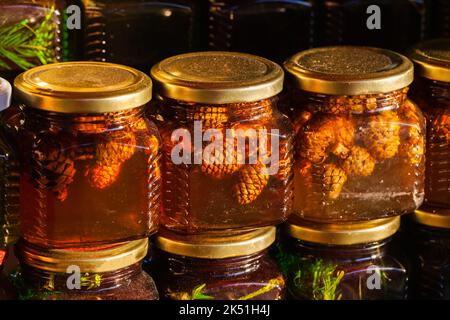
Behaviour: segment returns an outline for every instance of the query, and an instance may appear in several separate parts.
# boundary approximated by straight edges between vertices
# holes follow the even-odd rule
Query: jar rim
[[[318,93],[334,95],[348,95],[377,94],[391,92],[409,86],[413,80],[413,64],[407,57],[389,50],[371,47],[357,46],[331,46],[310,49],[298,53],[289,58],[284,62],[284,66],[296,86],[303,90]]]
[[[102,62],[76,61],[78,62],[64,62],[45,65],[33,68],[20,74],[14,81],[15,93],[21,102],[32,108],[59,113],[91,113],[95,114],[122,111],[143,106],[151,100],[152,94],[152,81],[147,75],[133,68],[117,64]]]
[[[254,254],[262,251],[267,248],[275,241],[276,231],[276,227],[264,227],[244,232],[233,235],[218,235],[210,234],[180,235],[163,229],[157,236],[155,240],[155,244],[160,250],[177,255],[205,259],[221,259],[244,256]]]
[[[400,226],[400,217],[378,219],[364,222],[356,222],[341,224],[321,224],[298,219],[295,223],[286,224],[285,231],[289,236],[297,239],[314,243],[333,245],[352,245],[380,241],[390,237],[397,232]]]
[[[7,80],[0,77],[0,111],[2,111],[10,107],[11,99],[12,90],[11,85]]]
[[[258,101],[272,97],[281,92],[283,88],[284,73],[282,67],[267,59],[257,56],[243,53],[220,51],[205,51],[182,54],[170,57],[153,66],[150,73],[155,84],[156,90],[160,95],[177,100],[200,103],[217,104],[222,104]]]
[[[92,272],[101,273],[115,271],[132,265],[139,262],[144,259],[148,252],[148,238],[107,246],[83,248],[81,249],[51,249],[38,247],[21,240],[16,244],[16,254],[20,262],[26,265],[42,270],[58,273],[66,273],[69,266],[76,266],[80,268],[81,272]]]
[[[418,74],[428,79],[446,82],[450,82],[450,39],[444,38],[435,39],[422,42],[417,45],[410,51],[409,56],[415,64],[416,70]]]
[[[421,208],[416,210],[412,216],[413,219],[416,223],[431,227],[446,229],[450,229],[450,209],[438,208],[431,208],[426,206],[422,206]]]

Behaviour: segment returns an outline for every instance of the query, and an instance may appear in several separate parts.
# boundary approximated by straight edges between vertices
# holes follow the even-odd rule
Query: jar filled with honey
[[[10,282],[17,298],[21,300],[158,300],[158,293],[152,278],[141,269],[141,262],[147,253],[148,247],[148,238],[114,245],[96,248],[92,247],[88,249],[48,249],[37,247],[20,240],[16,248],[16,253],[21,264],[19,268],[10,275]]]
[[[157,248],[153,257],[151,270],[162,299],[177,300],[281,300],[284,296],[284,279],[274,260],[268,254],[268,249],[275,239],[275,227],[266,227],[232,236],[179,235],[167,232],[163,232],[156,237],[155,244]]]
[[[318,224],[300,220],[296,225],[291,224],[286,226],[286,232],[278,248],[277,260],[286,277],[287,297],[296,300],[368,300],[391,299],[406,299],[408,291],[408,270],[406,256],[402,256],[394,244],[393,237],[400,225],[400,216],[369,221],[361,223],[335,224]]]
[[[390,51],[366,47],[341,46],[312,49],[296,54],[284,63],[291,77],[290,88],[292,101],[287,111],[293,120],[296,132],[296,158],[294,170],[295,191],[293,208],[294,214],[304,219],[327,223],[369,220],[411,212],[422,204],[424,195],[424,147],[425,121],[418,107],[407,98],[408,85],[413,81],[413,65],[406,57]]]
[[[450,300],[450,210],[444,210],[438,215],[426,208],[421,208],[412,215],[411,219],[407,220],[406,237],[408,244],[408,249],[412,263],[411,286],[411,298],[416,299]]]
[[[0,270],[1,270],[7,250],[7,246],[17,240],[19,219],[19,166],[16,153],[10,140],[8,135],[8,131],[4,122],[0,122],[0,127]],[[0,106],[1,116],[5,113],[10,106],[11,98],[11,86],[9,82],[4,79],[0,78]]]
[[[157,231],[160,203],[159,135],[154,124],[144,116],[144,105],[151,100],[152,83],[149,77],[137,70],[120,65],[96,62],[68,62],[38,67],[21,74],[15,81],[16,96],[23,104],[24,121],[20,129],[21,191],[20,203],[21,235],[26,241],[36,245],[53,248],[84,247],[91,245],[112,243],[145,237]]]
[[[291,171],[293,131],[289,119],[277,110],[277,96],[283,85],[283,72],[280,66],[266,59],[246,54],[227,52],[198,52],[171,57],[154,66],[151,71],[158,99],[155,103],[157,111],[154,116],[163,141],[163,200],[162,225],[169,229],[184,233],[211,232],[229,232],[233,230],[273,225],[283,222],[290,212],[292,189],[292,175]]]
[[[412,50],[410,55],[415,64],[417,76],[415,80],[412,92],[413,98],[419,105],[423,111],[427,121],[426,154],[425,189],[425,202],[427,206],[436,208],[428,210],[438,210],[442,208],[450,209],[450,39],[438,39],[425,42],[418,45]]]

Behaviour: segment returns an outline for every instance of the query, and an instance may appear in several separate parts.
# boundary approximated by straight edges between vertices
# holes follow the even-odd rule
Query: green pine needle
[[[0,68],[10,70],[17,68],[25,70],[43,64],[51,63],[57,60],[53,44],[56,32],[54,23],[52,19],[55,10],[53,5],[48,13],[40,24],[33,29],[28,19],[25,19],[15,24],[2,26],[0,28]]]

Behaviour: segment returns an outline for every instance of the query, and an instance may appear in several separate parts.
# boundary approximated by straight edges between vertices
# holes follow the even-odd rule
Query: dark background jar
[[[411,282],[410,295],[412,299],[442,300],[446,300],[450,299],[450,228],[446,227],[429,226],[419,222],[415,221],[413,217],[407,217],[410,219],[405,219],[405,241],[404,246],[406,247],[412,263]]]
[[[360,1],[346,0],[319,0],[318,2],[322,6],[318,20],[319,25],[318,30],[319,45],[335,45],[339,44],[350,45],[358,45],[378,47],[401,52],[407,49],[414,44],[424,38],[427,31],[426,26],[427,21],[425,0],[364,0]],[[367,26],[367,21],[373,12],[367,13],[367,8],[372,5],[377,5],[380,9],[380,14],[381,28],[370,30]]]
[[[147,0],[95,0],[85,3],[85,18],[86,22],[84,46],[84,60],[90,60],[112,62],[131,66],[147,73],[153,64],[165,58],[177,54],[197,50],[200,42],[199,27],[201,10],[200,5],[202,1],[174,0],[163,1]]]
[[[304,0],[288,1],[284,0],[272,1],[209,0],[208,26],[204,26],[208,32],[208,48],[215,50],[225,50],[249,53],[262,56],[280,63],[289,56],[301,50],[308,48],[313,44],[314,22],[316,7],[316,1]]]
[[[80,41],[82,33],[81,29],[69,30],[66,23],[68,16],[66,9],[71,5],[76,5],[81,8],[81,0],[37,0],[5,0],[0,3],[0,32],[2,36],[0,43],[2,50],[0,54],[0,76],[5,78],[12,82],[15,76],[23,71],[39,65],[63,61],[74,60],[80,57],[81,51]]]
[[[402,253],[395,236],[381,240],[350,244],[334,244],[333,240],[340,239],[340,234],[331,239],[328,244],[297,239],[284,234],[279,245],[276,255],[278,263],[286,278],[287,295],[289,299],[302,300],[359,300],[406,299],[408,290],[409,263],[406,256]],[[358,237],[358,232],[354,232],[354,237]]]

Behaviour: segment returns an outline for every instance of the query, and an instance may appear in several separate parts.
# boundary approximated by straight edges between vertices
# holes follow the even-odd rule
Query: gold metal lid
[[[257,56],[241,53],[216,51],[218,52],[199,52],[177,55],[164,60],[155,65],[151,70],[151,75],[155,83],[156,91],[161,95],[173,99],[201,103],[220,104],[256,101],[272,97],[282,91],[284,75],[282,68],[277,64],[269,60]]]
[[[267,248],[275,241],[276,231],[276,227],[264,227],[250,231],[228,236],[219,236],[211,234],[207,235],[182,235],[171,233],[167,231],[162,231],[156,238],[155,244],[160,249],[167,252],[178,255],[206,259],[221,259],[249,255],[259,252]]]
[[[299,224],[288,224],[286,227],[286,232],[291,236],[297,239],[310,242],[331,245],[349,245],[373,242],[385,239],[393,235],[400,228],[400,217],[395,217],[393,218],[386,218],[369,221],[361,223],[333,224],[320,224],[303,221]]]
[[[18,258],[20,262],[38,269],[44,270],[57,273],[66,273],[68,266],[78,266],[82,272],[90,272],[102,273],[117,270],[134,264],[144,259],[148,251],[148,239],[141,239],[99,249],[92,248],[83,250],[61,249],[44,249],[19,241],[16,251]]]
[[[446,209],[440,208],[432,209],[426,206],[422,206],[420,209],[416,210],[412,216],[415,221],[420,224],[432,227],[450,229],[450,209]]]
[[[353,46],[335,46],[310,49],[296,54],[284,62],[284,67],[292,76],[294,83],[302,90],[319,93],[334,95],[353,95],[386,93],[406,87],[413,81],[413,64],[408,58],[392,51],[377,48]]]
[[[102,113],[120,111],[142,106],[151,100],[152,90],[152,83],[150,78],[142,72],[129,67],[116,64],[97,62],[65,62],[40,66],[29,70],[19,75],[14,81],[17,97],[28,106],[38,109],[62,113]]]
[[[426,41],[420,43],[412,49],[409,55],[411,59],[415,62],[417,73],[424,77],[434,80],[448,82],[450,82],[450,39],[446,38],[437,39]]]

